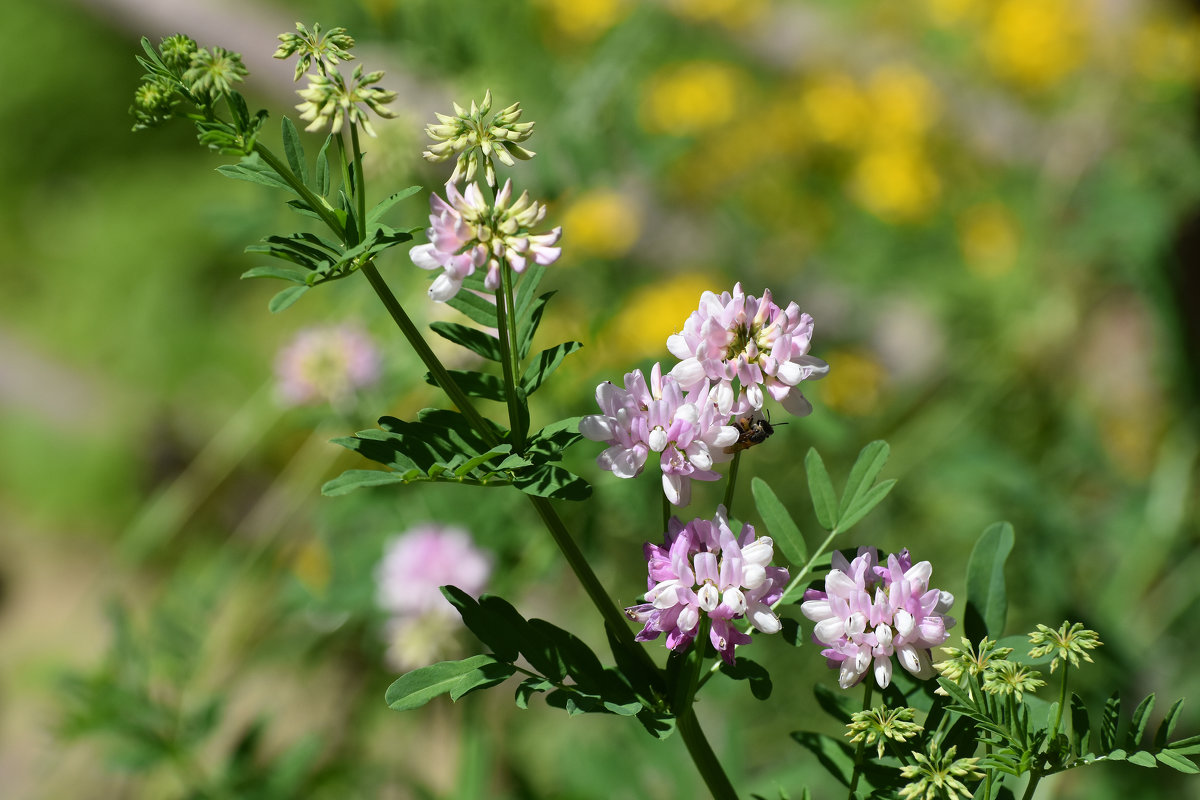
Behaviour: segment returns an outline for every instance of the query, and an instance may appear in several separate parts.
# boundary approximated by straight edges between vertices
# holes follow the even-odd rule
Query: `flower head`
[[[341,405],[351,400],[356,390],[369,386],[377,382],[380,372],[380,355],[370,337],[358,327],[345,325],[303,329],[278,354],[275,365],[280,398],[288,405],[300,405],[323,401]]]
[[[851,745],[862,742],[867,746],[876,745],[878,758],[882,758],[888,738],[900,743],[916,735],[923,730],[921,725],[913,722],[915,709],[909,707],[895,708],[878,707],[853,713],[845,735],[849,737]]]
[[[429,162],[441,162],[457,155],[456,166],[448,182],[456,183],[460,180],[473,181],[482,163],[486,183],[493,188],[498,185],[493,162],[493,156],[507,166],[515,165],[514,157],[526,161],[536,154],[518,144],[530,138],[535,122],[518,123],[522,111],[518,102],[490,116],[492,100],[489,89],[478,107],[473,100],[469,112],[454,103],[455,116],[436,114],[439,123],[426,126],[426,134],[436,142],[421,154]]]
[[[787,569],[769,566],[773,556],[773,541],[768,537],[755,538],[754,528],[746,523],[737,537],[731,531],[723,504],[712,520],[696,519],[684,525],[677,517],[670,519],[663,546],[648,543],[643,547],[648,564],[648,588],[643,603],[625,609],[627,617],[644,625],[635,640],[649,641],[666,632],[666,646],[673,650],[685,649],[699,632],[702,613],[711,621],[710,641],[727,663],[733,664],[735,645],[752,642],[752,638],[735,627],[735,621],[745,618],[762,633],[777,633],[782,626],[770,605],[780,598],[789,577]]]
[[[948,656],[946,660],[934,664],[934,668],[944,677],[957,683],[963,676],[968,675],[979,678],[996,662],[1007,659],[1013,649],[1008,647],[997,647],[995,640],[984,637],[976,649],[969,639],[962,637],[962,648],[950,647],[941,648]]]
[[[182,76],[182,80],[192,94],[198,97],[214,100],[218,97],[233,92],[232,83],[241,82],[248,71],[242,62],[240,54],[227,51],[220,47],[214,47],[210,50],[201,48],[191,54],[190,66]]]
[[[929,562],[912,563],[907,550],[888,556],[886,566],[879,566],[875,548],[862,547],[852,562],[836,551],[832,558],[832,567],[825,580],[825,590],[807,590],[800,611],[814,623],[813,640],[828,647],[822,652],[831,668],[839,669],[839,685],[847,689],[860,682],[873,664],[875,680],[882,689],[890,684],[892,673],[891,655],[895,655],[903,667],[917,678],[928,679],[934,675],[929,649],[943,643],[948,637],[947,629],[956,622],[945,614],[955,599],[948,593],[927,587],[932,569]]]
[[[1036,659],[1054,652],[1050,671],[1052,675],[1059,663],[1068,663],[1072,666],[1078,667],[1080,658],[1092,663],[1092,657],[1086,652],[1102,644],[1097,633],[1084,628],[1082,623],[1069,623],[1064,621],[1057,631],[1039,623],[1036,631],[1029,634],[1030,641],[1035,646],[1030,651],[1030,656]]]
[[[699,308],[685,321],[683,331],[668,337],[667,348],[681,361],[670,372],[686,390],[706,380],[714,382],[714,398],[724,414],[742,414],[761,409],[765,400],[764,391],[794,415],[805,416],[813,409],[797,386],[802,380],[822,378],[828,371],[827,363],[808,354],[814,321],[793,302],[784,309],[773,303],[768,289],[761,299],[745,295],[739,282],[732,291],[717,295],[707,290],[702,294]]]
[[[159,125],[172,117],[179,100],[179,95],[176,83],[165,76],[158,75],[144,79],[135,90],[134,102],[130,109],[130,113],[135,119],[133,130],[137,131]]]
[[[348,84],[338,70],[331,68],[324,72],[310,75],[307,88],[296,91],[305,102],[295,106],[300,112],[300,118],[309,122],[306,131],[316,131],[332,121],[331,133],[338,133],[347,120],[352,124],[360,125],[365,132],[372,137],[377,136],[364,109],[359,106],[363,104],[383,118],[394,118],[397,114],[385,105],[396,99],[397,93],[373,85],[383,78],[384,73],[380,71],[365,73],[360,63],[355,69]]]
[[[299,52],[293,81],[298,81],[314,62],[322,75],[326,74],[328,65],[335,65],[342,61],[352,60],[354,56],[348,52],[356,43],[344,27],[334,27],[323,34],[319,23],[315,23],[311,32],[301,23],[297,21],[296,26],[297,33],[284,33],[277,36],[281,43],[273,57],[277,59],[285,59]]]
[[[994,660],[983,676],[983,690],[988,693],[1002,696],[1013,695],[1018,702],[1022,701],[1024,692],[1033,692],[1045,685],[1045,681],[1041,680],[1039,671],[1009,660]]]
[[[191,66],[192,56],[197,52],[198,46],[194,39],[183,34],[174,34],[161,40],[159,47],[159,52],[165,65],[177,76],[181,76],[185,70]]]
[[[531,200],[526,191],[513,201],[511,181],[507,181],[492,204],[487,202],[477,184],[469,184],[463,194],[451,183],[446,184],[446,200],[435,195],[431,196],[430,228],[425,232],[429,243],[411,248],[410,256],[415,265],[424,269],[445,269],[429,288],[429,297],[438,302],[444,302],[457,294],[465,278],[473,274],[478,267],[488,266],[484,286],[493,290],[500,286],[502,265],[506,264],[517,273],[523,273],[530,262],[546,265],[558,259],[562,248],[554,246],[561,237],[561,226],[543,234],[533,234],[531,229],[545,218],[545,206]]]
[[[596,398],[602,414],[582,417],[579,428],[584,437],[610,445],[597,459],[601,467],[622,478],[639,476],[651,452],[659,454],[664,492],[671,503],[680,506],[690,503],[691,479],[715,481],[720,475],[711,469],[713,463],[729,459],[724,449],[738,439],[737,429],[727,424],[710,399],[709,385],[705,382],[685,395],[678,382],[671,375],[662,375],[660,364],[652,366],[649,382],[638,369],[626,374],[623,389],[607,381],[597,387]]]
[[[935,740],[927,753],[914,752],[915,764],[904,766],[901,771],[902,776],[910,780],[909,784],[899,791],[902,800],[954,800],[971,798],[973,793],[962,781],[980,780],[985,775],[977,766],[978,758],[953,759],[957,749],[953,745],[943,755],[938,744]]]
[[[377,603],[389,617],[387,633],[391,646],[388,652],[388,661],[398,669],[406,669],[430,663],[446,652],[452,639],[449,634],[459,625],[455,610],[440,592],[440,586],[453,584],[474,597],[482,592],[491,573],[492,563],[490,557],[475,546],[468,532],[459,528],[429,523],[417,526],[388,542],[375,572]]]

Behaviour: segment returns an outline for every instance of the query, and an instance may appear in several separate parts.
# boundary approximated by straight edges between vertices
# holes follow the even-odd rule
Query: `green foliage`
[[[818,522],[828,531],[841,533],[848,530],[863,518],[886,497],[896,483],[893,478],[875,484],[875,480],[885,464],[889,453],[887,442],[877,441],[870,443],[861,450],[850,472],[845,489],[839,502],[823,460],[814,448],[810,448],[805,459],[809,488]]]
[[[1007,610],[1007,595],[1004,577],[1004,566],[1014,542],[1014,534],[1010,523],[994,523],[983,532],[972,551],[967,567],[967,604],[964,625],[967,637],[975,641],[989,635],[994,639],[1002,636]]]
[[[799,529],[793,521],[789,513],[769,486],[761,478],[755,477],[751,481],[752,491],[758,512],[777,547],[790,564],[799,566],[804,563],[808,556],[807,546]]]

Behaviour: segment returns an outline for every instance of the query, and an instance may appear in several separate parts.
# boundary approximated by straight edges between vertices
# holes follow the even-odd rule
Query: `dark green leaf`
[[[598,693],[605,682],[604,669],[598,658],[584,642],[569,632],[543,620],[537,618],[529,620],[529,627],[557,653],[557,659],[567,676],[571,677],[580,688],[590,693]]]
[[[889,453],[889,447],[885,441],[877,440],[868,444],[861,450],[851,471],[841,498],[838,514],[839,520],[844,518],[852,506],[856,505],[874,484],[875,479],[886,463]]]
[[[308,291],[309,287],[305,285],[299,285],[286,288],[274,295],[268,304],[268,308],[271,313],[279,313],[286,309],[296,302],[302,295]]]
[[[541,464],[513,471],[512,484],[526,494],[554,499],[579,501],[585,499],[591,495],[591,486],[583,479],[558,466],[550,464]]]
[[[831,775],[845,786],[849,787],[850,777],[854,771],[853,751],[845,744],[826,735],[809,732],[793,732],[790,737],[814,754],[820,762]]]
[[[535,295],[536,290],[546,270],[544,265],[533,263],[528,266],[516,286],[514,302],[515,315],[518,320],[524,318]]]
[[[1125,741],[1125,749],[1130,750],[1134,749],[1140,745],[1152,710],[1155,703],[1155,694],[1151,693],[1134,709]]]
[[[1101,721],[1100,734],[1100,749],[1104,752],[1112,751],[1116,746],[1121,704],[1119,691],[1115,691],[1106,701]]]
[[[482,295],[465,287],[445,303],[462,313],[477,323],[488,328],[498,328],[498,324],[494,299],[494,295]]]
[[[477,601],[455,586],[442,587],[442,593],[459,612],[466,627],[486,646],[492,650],[498,660],[507,663],[515,663],[521,651],[522,644],[533,636],[527,622],[511,604],[497,596],[485,595]]]
[[[542,351],[534,362],[529,365],[521,378],[521,385],[527,395],[534,393],[543,383],[545,379],[557,369],[566,356],[576,351],[582,347],[581,343],[572,341],[563,343]]]
[[[839,530],[843,532],[849,529],[864,517],[880,502],[886,497],[896,483],[896,479],[889,479],[878,484],[868,490],[853,503],[849,507],[844,515],[840,516],[838,522]]]
[[[720,671],[734,680],[744,680],[748,681],[751,692],[756,699],[764,701],[770,698],[773,689],[773,685],[768,671],[760,665],[744,657],[739,657],[732,666],[725,661],[721,662]]]
[[[968,560],[967,573],[967,604],[964,624],[966,637],[976,642],[986,636],[997,640],[1003,633],[1007,611],[1007,597],[1004,574],[1005,562],[1013,546],[1014,538],[1012,527],[1008,522],[999,522],[988,527],[979,538]]]
[[[259,266],[248,270],[241,275],[241,279],[258,278],[269,278],[280,279],[299,284],[305,284],[308,271],[298,267]]]
[[[343,495],[360,488],[380,486],[406,482],[406,475],[398,472],[387,472],[379,470],[356,470],[346,470],[336,478],[330,480],[323,485],[321,491],[324,496],[336,496]]]
[[[1200,753],[1200,734],[1198,734],[1170,743],[1169,748],[1178,752],[1186,754],[1191,754]]]
[[[569,417],[547,425],[531,437],[526,445],[525,456],[533,463],[542,463],[560,460],[563,452],[569,447],[583,438],[578,431],[578,424],[581,417]]]
[[[486,452],[470,459],[466,462],[455,469],[454,473],[456,477],[461,477],[466,475],[473,470],[481,466],[488,461],[499,456],[508,454],[511,450],[511,445],[506,443],[492,448]]]
[[[476,669],[461,676],[449,692],[451,701],[456,701],[467,694],[500,684],[516,673],[516,669],[513,665],[497,662],[482,664]]]
[[[1070,704],[1072,732],[1072,739],[1075,754],[1079,755],[1088,752],[1088,743],[1090,736],[1090,719],[1088,710],[1082,699],[1076,694],[1072,693]]]
[[[1170,708],[1157,729],[1154,740],[1155,747],[1160,749],[1166,746],[1178,720],[1184,700],[1180,699],[1175,702]]]
[[[815,698],[822,709],[841,725],[846,725],[850,720],[852,714],[860,709],[860,704],[856,704],[844,690],[836,692],[822,684],[815,684],[813,689]]]
[[[468,684],[478,677],[477,672],[483,666],[500,664],[493,657],[486,655],[477,655],[464,660],[440,662],[408,673],[391,684],[386,693],[385,700],[389,707],[398,711],[414,709],[424,705],[435,697],[456,691],[460,688],[460,682],[466,675]]]
[[[515,694],[516,705],[523,710],[528,708],[529,699],[536,693],[544,693],[554,688],[554,684],[540,677],[528,677],[518,685]]]
[[[471,371],[459,370],[447,370],[453,381],[468,396],[500,402],[506,402],[503,380],[498,376]],[[436,382],[431,373],[425,373],[425,382],[437,386]]]
[[[294,175],[306,186],[311,186],[311,180],[308,173],[305,155],[301,139],[293,122],[285,115],[282,119],[282,138],[285,154],[290,168]]]
[[[315,163],[314,178],[316,193],[322,197],[327,197],[330,189],[330,171],[328,159],[328,149],[333,140],[334,134],[330,134],[327,138],[318,152],[317,158]]]
[[[669,738],[676,731],[676,720],[673,715],[665,713],[657,713],[648,708],[644,708],[636,717],[650,735],[657,739],[661,740]]]
[[[800,531],[782,503],[764,480],[754,476],[751,484],[752,492],[758,512],[780,552],[789,563],[795,566],[802,566],[808,558],[807,546]]]
[[[378,222],[383,215],[386,212],[397,203],[421,191],[422,186],[410,186],[410,187],[394,193],[378,203],[369,211],[366,218],[367,226],[369,227]]]
[[[454,323],[442,322],[435,322],[430,324],[430,328],[441,337],[460,345],[485,358],[498,363],[502,362],[502,355],[499,340],[495,337],[481,330]]]
[[[532,303],[527,318],[518,313],[517,335],[519,360],[523,361],[529,354],[536,332],[539,326],[547,304],[556,292],[552,291],[544,294],[539,297]]]
[[[818,522],[825,530],[830,531],[834,530],[837,524],[837,502],[835,493],[823,460],[814,448],[810,448],[805,459],[805,464],[809,488]]]
[[[1176,770],[1186,774],[1195,774],[1200,773],[1200,769],[1194,762],[1171,750],[1164,750],[1155,754],[1155,758],[1163,764]]]

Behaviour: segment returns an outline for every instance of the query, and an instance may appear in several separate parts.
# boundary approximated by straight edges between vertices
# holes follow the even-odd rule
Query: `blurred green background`
[[[934,584],[962,596],[964,564],[976,536],[993,520],[1011,520],[1018,538],[1008,569],[1011,634],[1070,618],[1099,631],[1105,643],[1079,691],[1096,704],[1115,686],[1131,701],[1160,690],[1160,709],[1200,688],[1188,645],[1200,634],[1197,523],[1200,177],[1196,123],[1200,20],[1188,4],[1141,0],[454,0],[305,0],[291,5],[20,2],[9,11],[0,157],[0,619],[0,786],[5,797],[387,797],[672,798],[702,792],[678,740],[656,743],[623,719],[571,719],[539,702],[518,712],[503,689],[401,715],[386,710],[382,694],[395,675],[372,575],[388,538],[427,519],[465,525],[497,561],[490,589],[602,648],[603,630],[539,525],[519,498],[419,486],[322,499],[321,482],[360,463],[327,440],[437,401],[363,281],[339,281],[277,316],[265,311],[274,286],[236,280],[255,263],[241,248],[294,224],[271,192],[221,178],[185,123],[134,135],[126,111],[139,76],[137,36],[183,32],[242,51],[253,71],[246,92],[271,111],[268,139],[295,103],[290,67],[267,59],[294,20],[349,26],[368,68],[385,68],[401,114],[367,144],[368,183],[380,197],[414,182],[437,188],[449,169],[420,161],[423,124],[491,88],[498,108],[520,99],[539,157],[507,174],[548,204],[565,251],[545,282],[561,290],[543,324],[542,346],[572,337],[586,344],[538,399],[535,423],[594,411],[594,384],[657,361],[704,289],[770,290],[816,317],[813,353],[832,364],[829,377],[805,390],[817,409],[748,455],[735,508],[753,522],[748,477],[768,479],[810,537],[816,531],[799,462],[810,445],[842,476],[863,443],[886,437],[897,489],[840,547],[869,544],[934,562]],[[786,737],[797,728],[835,731],[810,698],[813,682],[837,683],[813,646],[753,645],[776,682],[768,704],[714,681],[697,711],[734,780],[744,791],[829,790],[815,760]],[[594,468],[595,445],[579,445],[572,466],[596,486],[593,502],[563,509],[618,603],[635,603],[645,578],[640,543],[660,537],[656,480],[618,481]],[[286,408],[275,390],[275,355],[302,328],[348,320],[365,328],[383,352],[383,380],[352,403]],[[1044,784],[1044,798],[1200,797],[1195,781],[1115,765],[1077,771]],[[424,300],[425,279],[398,250],[379,266],[418,319],[455,319]],[[424,194],[400,205],[401,228],[426,223]],[[707,515],[720,487],[697,485],[692,512]],[[1179,734],[1200,730],[1196,706],[1185,708]],[[444,645],[452,655],[478,646],[464,634]]]

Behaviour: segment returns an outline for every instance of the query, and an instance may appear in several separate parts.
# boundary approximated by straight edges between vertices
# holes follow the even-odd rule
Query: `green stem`
[[[1025,791],[1022,795],[1022,800],[1032,800],[1037,786],[1042,776],[1039,771],[1031,770],[1031,776]]]
[[[849,787],[848,800],[854,799],[857,786],[861,776],[865,751],[865,738],[858,742],[854,760],[854,769]],[[872,676],[869,672],[864,681],[864,693],[862,710],[866,711],[870,709],[873,690]]]
[[[517,361],[515,323],[512,304],[512,289],[511,270],[505,265],[501,266],[502,284],[495,292],[498,330],[506,398],[513,449],[516,453],[524,450],[524,437],[522,431],[523,408],[517,393],[516,381]]]
[[[692,759],[714,800],[737,800],[737,794],[728,778],[721,767],[716,755],[709,744],[700,727],[693,708],[690,707],[676,718],[678,729]]]
[[[662,515],[662,530],[664,533],[668,530],[670,519],[672,515],[672,507],[670,502],[665,493],[661,493]]]
[[[1051,744],[1059,730],[1063,716],[1063,711],[1067,701],[1067,675],[1069,667],[1064,659],[1062,678],[1061,682],[1059,703],[1053,723],[1046,741],[1047,747]]]
[[[366,237],[366,198],[363,173],[362,156],[357,125],[352,123],[350,127],[353,156],[353,171],[354,177],[353,190],[357,211],[356,215],[359,233],[359,241],[364,241]]]
[[[724,504],[727,516],[732,516],[732,505],[742,450],[734,453],[732,461],[729,470],[726,489],[724,497]]]
[[[292,188],[335,234],[344,240],[346,235],[344,227],[326,201],[315,194],[294,174],[286,164],[279,160],[270,149],[257,142],[254,146],[254,152]]]

